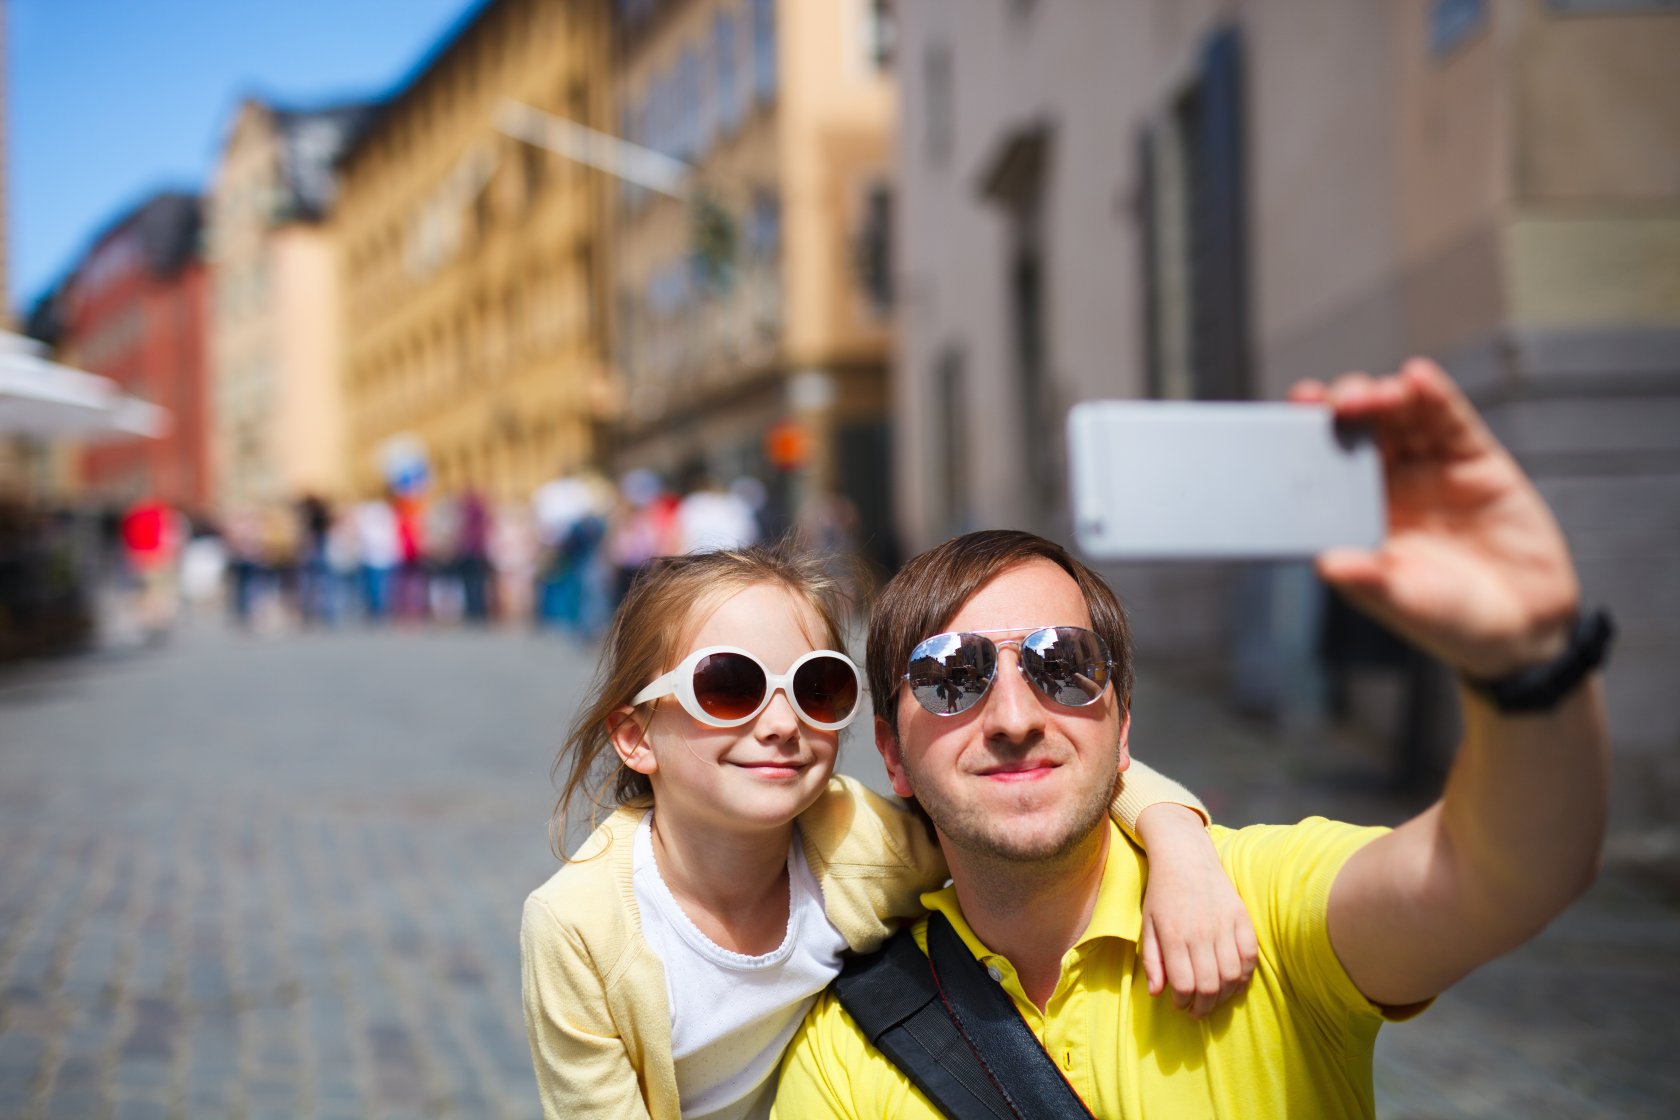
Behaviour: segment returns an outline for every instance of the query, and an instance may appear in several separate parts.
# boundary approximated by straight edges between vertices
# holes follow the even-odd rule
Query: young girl
[[[673,1119],[762,1117],[768,1112],[781,1053],[817,994],[838,974],[843,953],[876,949],[900,922],[920,914],[919,895],[946,882],[946,869],[935,842],[916,814],[833,772],[840,732],[859,710],[862,677],[844,652],[834,585],[815,562],[758,548],[693,554],[658,562],[633,585],[610,627],[594,697],[579,713],[555,766],[567,773],[556,813],[557,824],[580,793],[616,807],[557,873],[525,902],[521,939],[525,1015],[546,1116]],[[1164,958],[1181,1007],[1201,988],[1200,1012],[1241,985],[1210,962],[1253,935],[1196,816],[1185,808],[1149,812],[1152,877],[1145,909],[1152,992],[1161,990]],[[1144,810],[1161,801],[1201,808],[1187,791],[1133,761],[1113,811],[1133,835]]]

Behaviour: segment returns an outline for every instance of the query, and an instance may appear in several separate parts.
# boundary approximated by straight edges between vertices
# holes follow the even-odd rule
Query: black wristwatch
[[[1464,678],[1468,687],[1490,700],[1503,713],[1536,713],[1550,710],[1573,691],[1585,677],[1604,662],[1616,630],[1608,611],[1600,609],[1577,617],[1567,646],[1555,659],[1494,679]]]

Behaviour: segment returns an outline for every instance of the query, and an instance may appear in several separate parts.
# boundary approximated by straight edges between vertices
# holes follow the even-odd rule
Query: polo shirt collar
[[[1090,923],[1076,944],[1102,937],[1116,937],[1136,943],[1141,935],[1141,906],[1147,871],[1145,856],[1109,817],[1110,841],[1107,857]],[[954,886],[948,886],[939,890],[923,893],[920,901],[928,910],[943,913],[976,958],[984,958],[993,954],[975,935],[962,915]]]

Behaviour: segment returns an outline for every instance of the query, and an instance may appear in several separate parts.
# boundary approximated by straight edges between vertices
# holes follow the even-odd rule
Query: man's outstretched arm
[[[1505,715],[1478,693],[1463,688],[1465,735],[1440,802],[1354,855],[1340,871],[1329,898],[1329,932],[1337,955],[1360,991],[1377,1003],[1397,1007],[1434,996],[1477,966],[1532,937],[1584,890],[1596,874],[1607,809],[1608,743],[1601,689],[1595,673],[1547,712]],[[1579,583],[1563,535],[1538,492],[1447,376],[1430,362],[1412,361],[1393,378],[1348,375],[1328,387],[1307,382],[1294,388],[1292,400],[1329,403],[1339,418],[1370,424],[1383,454],[1389,502],[1389,538],[1378,552],[1329,552],[1318,559],[1320,574],[1357,605],[1470,679],[1493,679],[1553,659],[1567,644],[1580,603]]]

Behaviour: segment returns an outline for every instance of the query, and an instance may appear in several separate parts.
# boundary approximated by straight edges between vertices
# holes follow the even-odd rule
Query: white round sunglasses
[[[674,693],[685,712],[700,723],[717,728],[737,727],[754,720],[768,707],[776,691],[782,691],[801,720],[818,731],[841,730],[852,722],[860,707],[862,680],[858,667],[845,654],[830,650],[812,650],[796,660],[785,674],[772,674],[756,656],[738,647],[710,646],[691,652],[677,667],[655,679],[632,698],[633,707]]]

